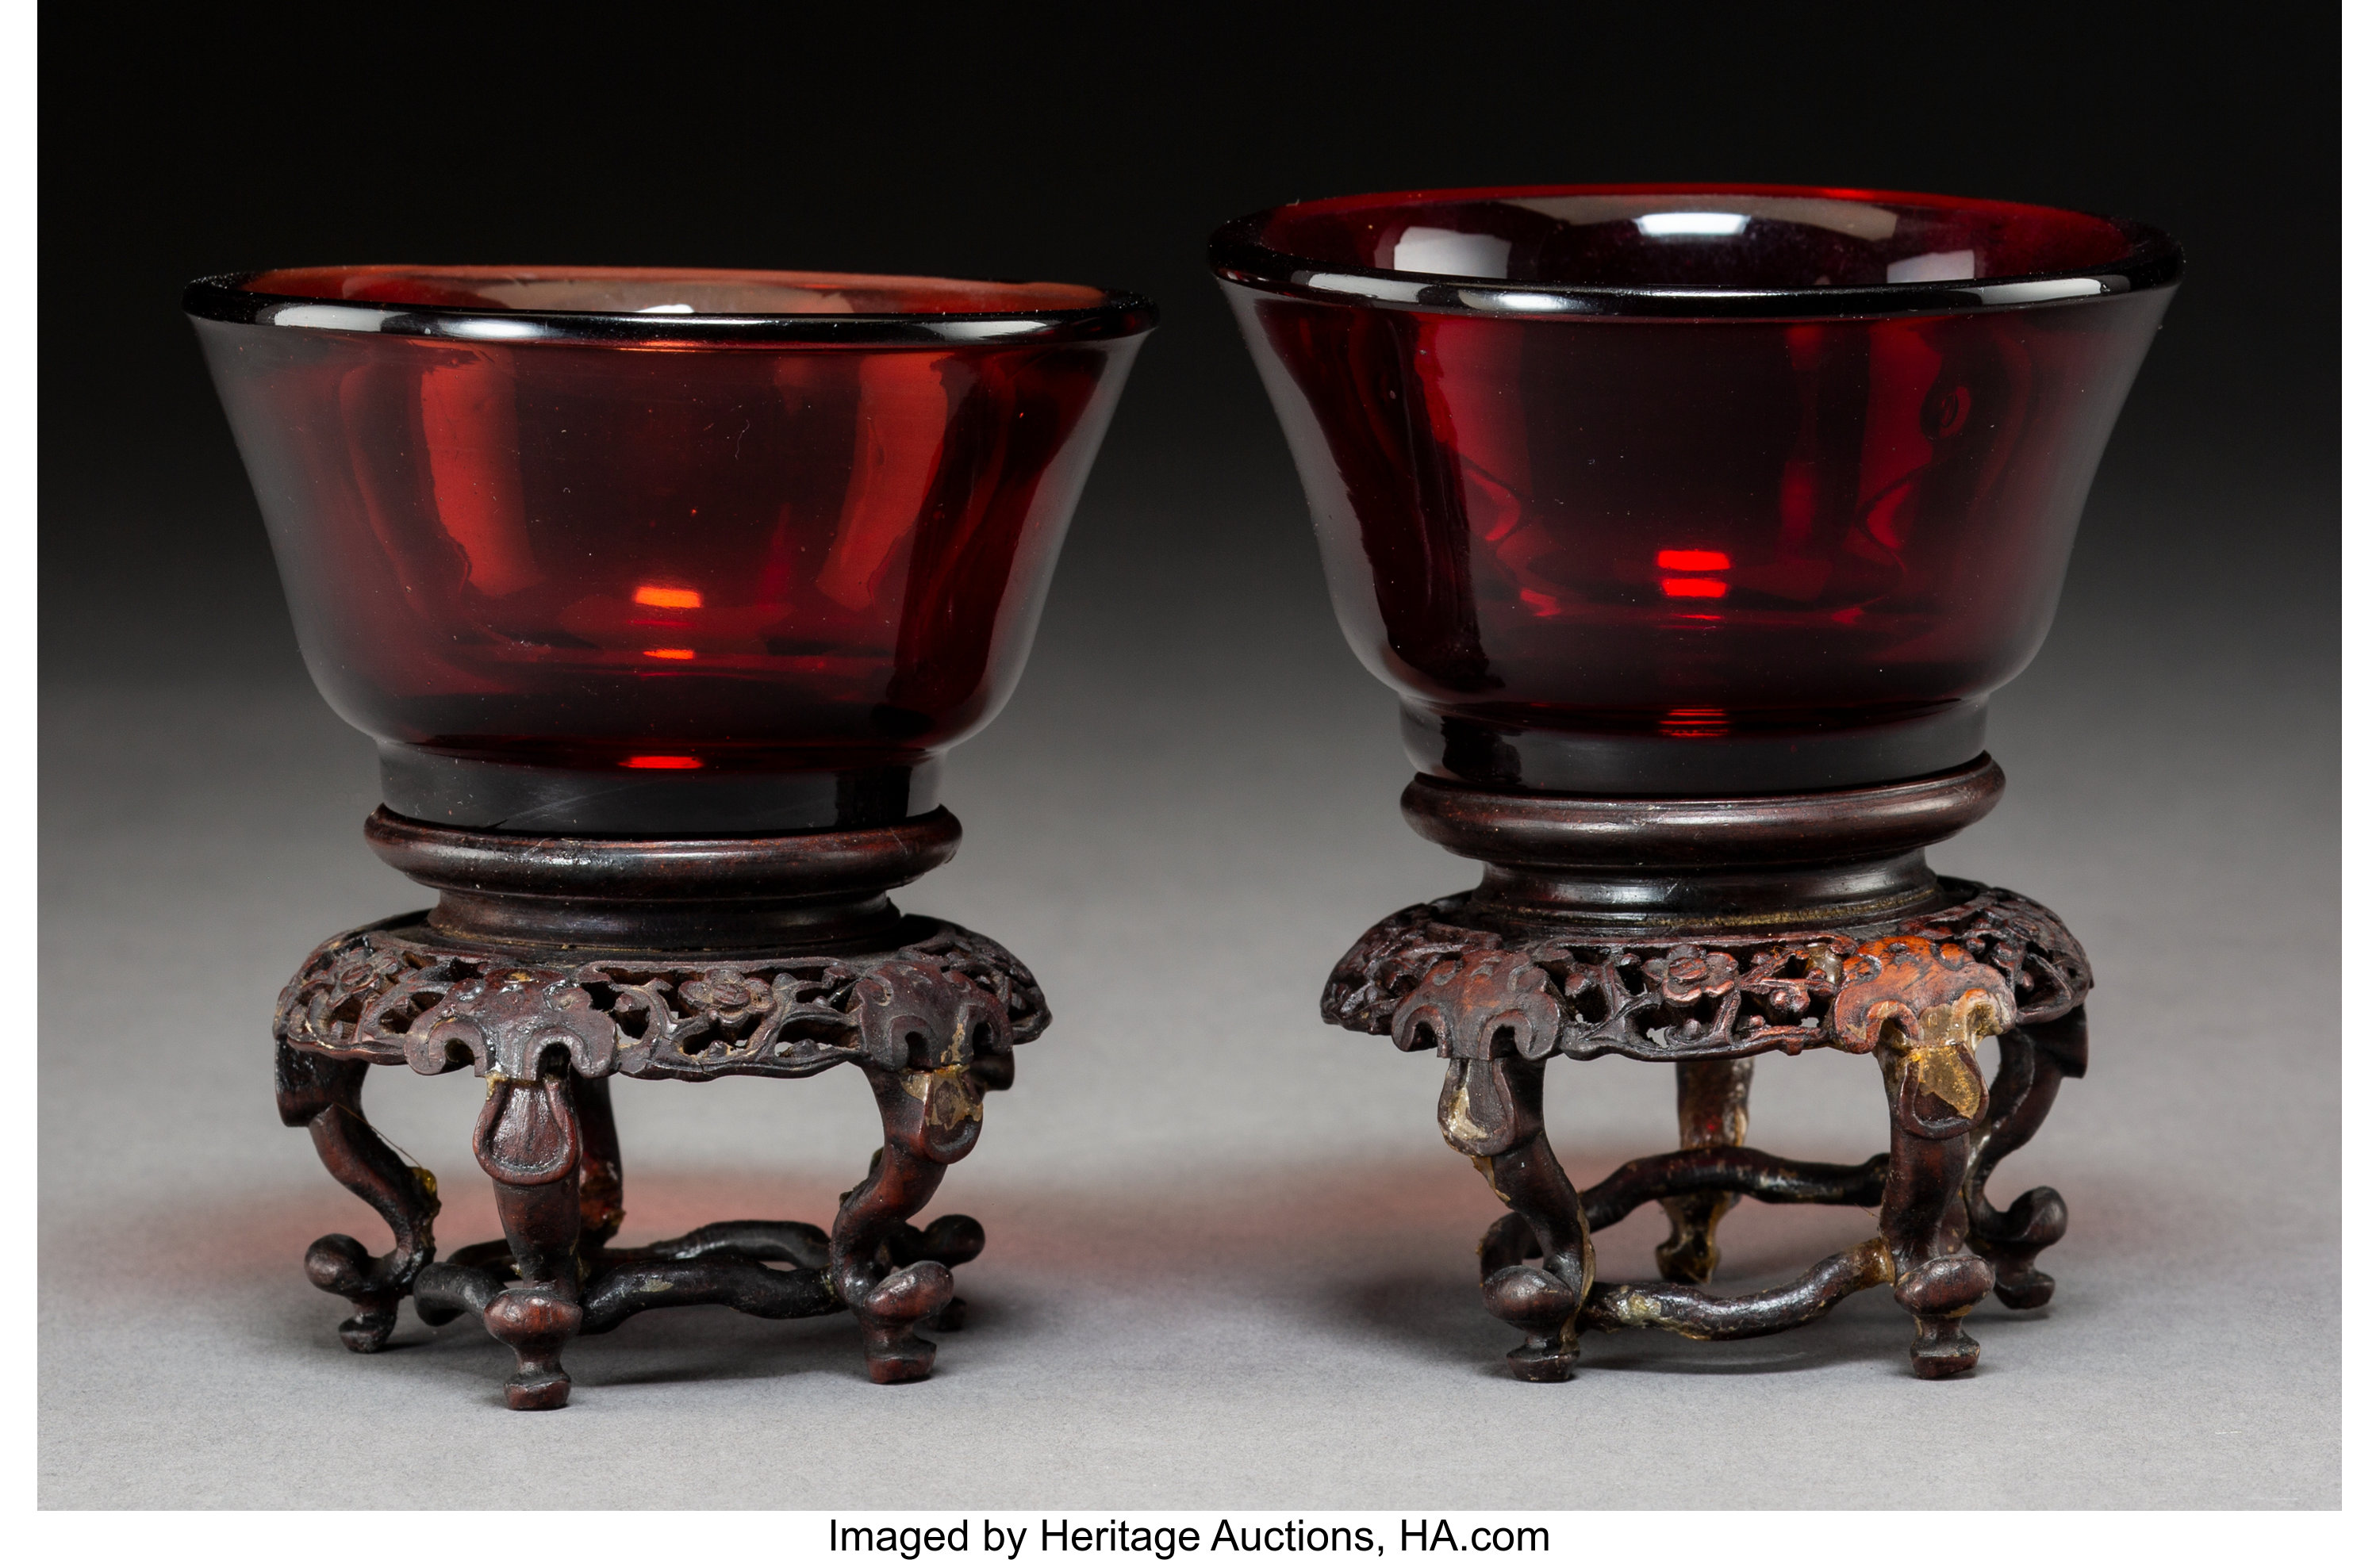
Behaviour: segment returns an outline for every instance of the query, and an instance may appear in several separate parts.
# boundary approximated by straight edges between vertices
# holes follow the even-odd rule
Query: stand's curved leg
[[[1877,1225],[1891,1256],[1895,1298],[1916,1324],[1911,1356],[1916,1374],[1933,1380],[1963,1373],[1979,1361],[1980,1347],[1964,1333],[1961,1319],[1992,1285],[1992,1269],[1983,1259],[1958,1250],[1959,1240],[1948,1226],[1968,1161],[1968,1132],[1984,1102],[1984,1090],[1970,1042],[1937,1046],[1881,1046],[1877,1050],[1891,1104],[1890,1156]]]
[[[1965,1209],[1960,1200],[1968,1167],[1970,1134],[1985,1120],[1988,1098],[1974,1055],[1978,1039],[2008,1031],[2017,1010],[2004,977],[1957,944],[1905,935],[1864,944],[1846,969],[1829,1020],[1840,1046],[1877,1057],[1889,1105],[1890,1148],[1877,1225],[1889,1257],[1895,1298],[1914,1319],[1916,1334],[1911,1353],[1916,1374],[1932,1380],[1962,1373],[1978,1362],[1980,1347],[1962,1331],[1961,1319],[1994,1282],[1990,1264],[1961,1249]]]
[[[321,1159],[334,1179],[371,1206],[389,1224],[395,1244],[388,1255],[372,1258],[358,1240],[343,1234],[326,1235],[314,1242],[304,1258],[308,1276],[319,1288],[352,1300],[356,1312],[337,1329],[349,1350],[372,1353],[384,1346],[395,1327],[398,1306],[434,1253],[433,1221],[440,1208],[434,1178],[426,1170],[407,1165],[368,1122],[360,1106],[360,1091],[370,1063],[333,1058],[276,1042],[274,1073],[276,1102],[285,1125],[307,1128]]]
[[[1753,1058],[1694,1060],[1676,1064],[1680,1147],[1742,1146],[1748,1128],[1748,1097],[1754,1071]],[[1670,1222],[1670,1238],[1657,1248],[1657,1265],[1663,1277],[1676,1284],[1701,1285],[1711,1279],[1719,1260],[1714,1234],[1720,1219],[1741,1198],[1734,1191],[1702,1191],[1662,1199],[1662,1206]]]
[[[2054,1279],[2034,1267],[2036,1255],[2066,1234],[2069,1210],[2056,1190],[2039,1186],[2022,1193],[2004,1211],[1995,1207],[1985,1193],[1987,1181],[1998,1164],[2030,1141],[2046,1119],[2064,1078],[2082,1075],[2087,1064],[2087,1022],[2080,1005],[2062,1017],[2042,1024],[2012,1029],[1999,1036],[2000,1063],[1991,1088],[1988,1117],[1976,1141],[1963,1191],[1971,1247],[1993,1263],[1997,1298],[2014,1310],[2046,1305],[2055,1292]]]
[[[559,1359],[563,1348],[582,1328],[580,1253],[582,1177],[585,1131],[573,1097],[575,1079],[565,1067],[545,1066],[535,1079],[514,1079],[492,1071],[474,1141],[476,1155],[495,1184],[497,1208],[519,1278],[487,1303],[482,1317],[490,1333],[514,1348],[518,1368],[505,1385],[506,1405],[516,1410],[559,1409],[568,1402],[571,1382]]]
[[[953,1277],[947,1262],[922,1255],[893,1266],[921,1243],[937,1248],[948,1242],[954,1261],[960,1245],[980,1249],[980,1226],[940,1219],[914,1242],[905,1240],[908,1220],[930,1200],[950,1164],[965,1155],[980,1129],[983,1084],[970,1066],[868,1070],[884,1128],[885,1143],[873,1158],[867,1178],[842,1201],[831,1237],[832,1266],[837,1292],[859,1320],[870,1379],[886,1385],[922,1380],[931,1373],[936,1346],[917,1336],[915,1329],[942,1314],[953,1299]]]
[[[836,1291],[859,1321],[870,1378],[886,1385],[924,1380],[933,1369],[935,1345],[916,1336],[918,1325],[958,1325],[950,1264],[969,1260],[982,1250],[982,1227],[972,1219],[945,1216],[920,1232],[907,1224],[935,1192],[947,1167],[967,1155],[981,1133],[985,1093],[1008,1088],[1015,1075],[1010,1019],[984,987],[938,962],[914,959],[878,965],[855,989],[866,1069],[886,1138],[865,1179],[844,1198],[832,1231],[830,1264]]]
[[[577,1077],[571,1089],[582,1133],[579,1187],[581,1247],[589,1253],[603,1247],[621,1227],[625,1215],[623,1163],[609,1092],[610,1077]]]
[[[1487,1059],[1451,1058],[1439,1106],[1440,1128],[1450,1144],[1471,1158],[1498,1197],[1514,1211],[1490,1229],[1480,1249],[1483,1298],[1489,1313],[1524,1332],[1524,1343],[1506,1356],[1515,1377],[1527,1382],[1559,1382],[1570,1379],[1577,1353],[1578,1315],[1594,1280],[1595,1255],[1576,1191],[1546,1139],[1542,1116],[1543,1063],[1509,1056]],[[1543,1267],[1527,1266],[1525,1257],[1543,1254]]]

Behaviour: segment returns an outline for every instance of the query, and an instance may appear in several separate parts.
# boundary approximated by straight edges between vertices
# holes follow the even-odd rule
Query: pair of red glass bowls
[[[1867,784],[1950,770],[1981,753],[1985,697],[2024,667],[2046,634],[2086,489],[2182,265],[2173,242],[2138,224],[2030,206],[1900,194],[1754,186],[1609,186],[1425,192],[1293,203],[1224,226],[1210,252],[1297,457],[1342,624],[1359,657],[1403,699],[1407,746],[1421,771],[1475,785],[1582,794],[1750,795]],[[200,281],[186,295],[268,523],[308,666],[336,711],[380,742],[388,808],[433,824],[549,835],[758,834],[880,825],[930,811],[940,756],[991,719],[1016,682],[1076,497],[1154,308],[1137,296],[1072,285],[793,272],[378,266],[277,271]]]

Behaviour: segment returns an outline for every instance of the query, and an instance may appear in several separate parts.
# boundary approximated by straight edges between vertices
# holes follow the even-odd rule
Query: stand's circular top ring
[[[1880,857],[1923,848],[1978,821],[1998,803],[2006,783],[2002,768],[1986,754],[1953,770],[1915,780],[1840,790],[1760,796],[1604,797],[1490,790],[1417,774],[1402,794],[1406,820],[1422,837],[1467,858],[1501,865],[1644,868],[1746,867]]]
[[[706,839],[628,839],[529,836],[447,827],[400,816],[382,806],[365,822],[366,840],[382,861],[424,886],[474,895],[698,901],[771,900],[879,889],[913,880],[953,855],[963,833],[958,820],[945,807],[889,826],[773,836]]]

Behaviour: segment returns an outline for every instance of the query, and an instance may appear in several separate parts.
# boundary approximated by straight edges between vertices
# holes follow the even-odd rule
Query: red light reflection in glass
[[[1704,550],[1662,550],[1656,554],[1656,565],[1661,569],[1685,571],[1719,571],[1728,569],[1730,565],[1729,555],[1722,551]]]
[[[1725,582],[1714,579],[1692,577],[1668,577],[1661,582],[1664,594],[1673,598],[1694,598],[1713,599],[1723,598],[1727,593],[1728,587]]]
[[[702,592],[694,589],[650,585],[638,587],[631,599],[638,604],[670,609],[699,609],[703,603]]]
[[[698,757],[687,756],[656,755],[637,755],[621,760],[621,767],[636,769],[669,769],[674,770],[695,769],[703,768],[703,761]]]
[[[678,647],[648,648],[641,653],[648,658],[667,660],[690,660],[696,659],[696,653],[693,649]]]
[[[1666,736],[1686,738],[1705,738],[1726,736],[1729,725],[1728,715],[1724,709],[1713,707],[1677,707],[1669,711],[1659,723],[1660,732]]]

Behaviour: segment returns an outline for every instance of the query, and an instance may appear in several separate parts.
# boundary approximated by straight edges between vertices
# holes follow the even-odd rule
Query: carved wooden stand
[[[339,1335],[358,1353],[383,1347],[407,1294],[433,1326],[471,1312],[518,1357],[505,1399],[514,1409],[562,1408],[571,1388],[559,1354],[574,1336],[606,1331],[644,1308],[713,1303],[775,1319],[855,1311],[873,1381],[910,1382],[929,1375],[936,1350],[916,1329],[954,1330],[964,1315],[949,1269],[981,1252],[983,1228],[964,1215],[909,1224],[980,1133],[983,1095],[1013,1082],[1013,1046],[1038,1036],[1050,1015],[1030,973],[1000,946],[953,925],[899,915],[885,893],[949,858],[960,831],[946,810],[891,828],[752,840],[634,841],[511,836],[421,825],[379,811],[366,835],[384,859],[443,893],[437,909],[344,934],[317,949],[282,994],[274,1020],[276,1094],[284,1122],[307,1128],[332,1175],[387,1219],[396,1245],[379,1258],[348,1235],[323,1236],[306,1253],[310,1278],[355,1305]],[[884,1144],[826,1231],[801,1222],[721,1222],[642,1249],[608,1248],[623,1219],[621,1159],[608,1096],[611,1076],[703,1080],[734,1074],[802,1078],[846,1062],[866,1070],[883,1120]],[[468,1066],[488,1082],[472,1148],[493,1184],[505,1238],[433,1262],[437,1183],[404,1161],[363,1118],[359,1093],[370,1064],[401,1064],[432,1075]]]
[[[2035,1134],[2065,1078],[2084,1072],[2089,967],[2081,949],[2051,912],[2008,891],[1933,876],[1923,849],[1985,816],[2001,792],[2002,772],[1986,756],[1947,775],[1895,785],[1770,798],[1600,799],[1485,792],[1419,776],[1404,794],[1406,817],[1423,836],[1487,865],[1480,889],[1399,912],[1371,929],[1334,969],[1321,1004],[1327,1021],[1448,1058],[1439,1125],[1512,1212],[1490,1227],[1479,1249],[1486,1307],[1526,1338],[1508,1358],[1523,1381],[1568,1380],[1580,1330],[1656,1325],[1698,1340],[1761,1336],[1814,1321],[1857,1289],[1886,1283],[1916,1323],[1912,1356],[1918,1375],[1941,1378],[1972,1369],[1980,1353],[1960,1321],[1988,1289],[2012,1309],[2046,1304],[2054,1286],[2034,1259],[2066,1232],[2067,1208],[2055,1190],[2034,1188],[2002,1211],[1985,1195],[1991,1170]],[[1790,1162],[1743,1146],[1755,1056],[1810,1046],[1876,1056],[1888,1101],[1889,1150],[1857,1167]],[[1676,1064],[1682,1149],[1632,1162],[1580,1194],[1548,1144],[1540,1108],[1545,1064],[1557,1053],[1584,1059],[1608,1054]],[[1701,1289],[1716,1269],[1718,1221],[1742,1197],[1878,1208],[1878,1233],[1775,1290],[1723,1299]],[[1590,1234],[1658,1198],[1672,1228],[1656,1254],[1664,1285],[1598,1283]],[[1986,1092],[1974,1048],[1987,1035],[1998,1039],[1998,1074]]]

